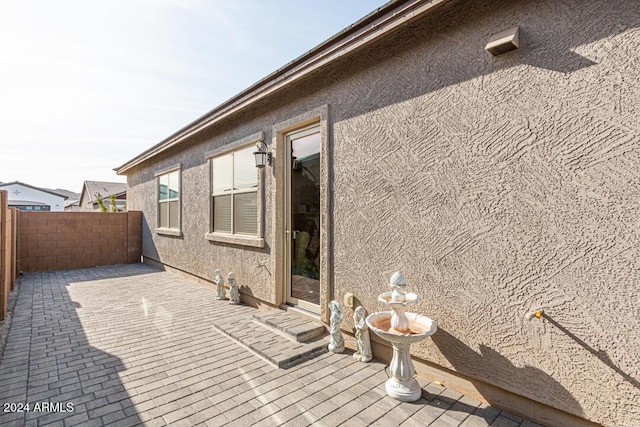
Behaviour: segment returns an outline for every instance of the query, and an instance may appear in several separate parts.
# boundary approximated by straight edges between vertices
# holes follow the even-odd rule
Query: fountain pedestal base
[[[385,389],[388,395],[389,396],[398,400],[406,402],[414,402],[420,399],[422,394],[422,389],[414,378],[407,381],[401,381],[392,377],[387,380],[385,384]]]
[[[386,381],[385,386],[388,395],[393,398],[406,402],[413,402],[421,398],[422,389],[414,378],[415,374],[415,369],[410,354],[410,343],[406,342],[392,342],[393,348],[393,357],[389,367],[390,378]]]
[[[388,396],[406,402],[414,402],[421,398],[422,390],[415,378],[415,368],[411,359],[410,344],[421,341],[436,332],[437,326],[434,321],[426,317],[413,313],[406,313],[410,324],[416,332],[402,333],[390,328],[392,312],[377,312],[368,316],[366,320],[368,326],[375,334],[390,342],[393,347],[393,357],[389,366],[389,373],[390,377],[384,385]]]

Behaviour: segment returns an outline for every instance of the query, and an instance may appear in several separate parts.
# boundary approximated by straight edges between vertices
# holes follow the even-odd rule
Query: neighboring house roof
[[[88,197],[88,202],[93,203],[97,201],[97,197],[107,198],[113,195],[117,196],[126,193],[127,183],[92,181],[85,181],[82,192],[81,200],[83,200],[85,196]]]
[[[223,119],[247,107],[291,83],[369,44],[436,9],[451,0],[392,0],[374,11],[306,53],[277,70],[209,112],[124,164],[114,169],[119,174],[125,174],[127,170],[151,158]]]
[[[12,185],[20,185],[26,187],[43,192],[56,196],[60,197],[66,200],[68,197],[64,195],[54,192],[50,190],[37,187],[18,181],[12,181],[14,182],[4,183],[0,184],[0,188],[1,187]]]

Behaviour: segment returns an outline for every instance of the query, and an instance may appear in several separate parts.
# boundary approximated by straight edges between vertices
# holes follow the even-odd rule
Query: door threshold
[[[322,322],[320,314],[318,314],[309,310],[296,306],[288,304],[284,304],[280,306],[280,309],[287,311],[290,311],[310,318],[313,320]]]

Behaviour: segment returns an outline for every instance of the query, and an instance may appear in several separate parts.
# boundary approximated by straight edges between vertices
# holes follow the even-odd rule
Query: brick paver
[[[401,403],[386,396],[384,391],[385,365],[376,361],[366,364],[354,361],[350,353],[341,354],[323,353],[288,369],[279,369],[233,341],[215,328],[254,309],[216,300],[214,291],[167,272],[160,272],[144,264],[27,274],[20,280],[20,290],[10,331],[0,366],[0,426],[65,426],[192,425],[290,425],[294,426],[439,425],[534,425],[513,415],[431,384],[424,387],[423,398],[416,403]],[[29,403],[29,412],[17,412]]]

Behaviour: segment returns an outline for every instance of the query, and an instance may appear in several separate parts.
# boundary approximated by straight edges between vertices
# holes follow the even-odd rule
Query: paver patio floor
[[[234,307],[215,299],[215,292],[181,277],[140,264],[65,271],[26,274],[21,278],[19,294],[6,347],[0,363],[0,425],[33,426],[112,425],[207,425],[211,426],[232,425],[352,426],[369,425],[391,426],[462,425],[531,426],[535,424],[462,395],[452,390],[422,381],[423,398],[415,403],[402,403],[386,396],[383,385],[387,378],[384,364],[376,362],[366,364],[354,361],[350,353],[338,354],[326,353],[288,369],[278,369],[212,328],[218,318],[233,316]],[[29,411],[18,412],[25,404],[29,404]]]

